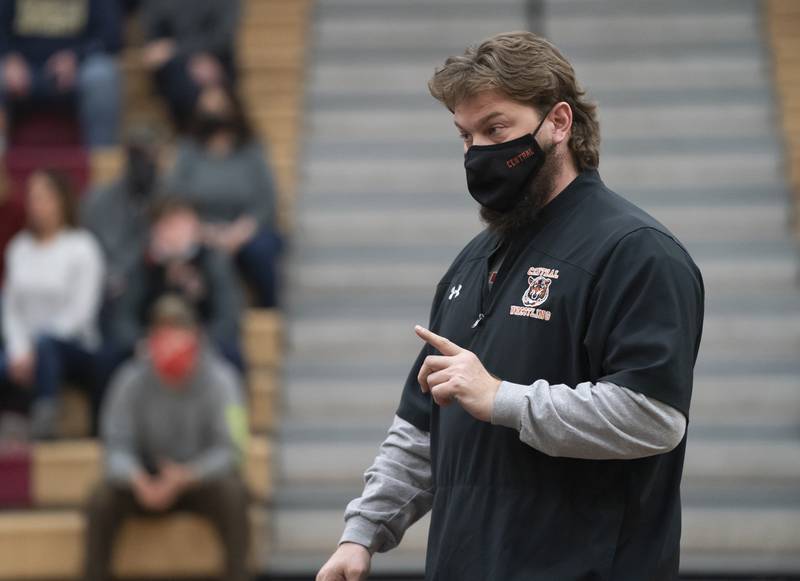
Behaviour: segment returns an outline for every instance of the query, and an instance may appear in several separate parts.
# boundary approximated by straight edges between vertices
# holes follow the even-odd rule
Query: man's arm
[[[543,379],[529,386],[506,382],[501,383],[495,398],[491,419],[492,424],[505,426],[519,431],[521,441],[548,455],[587,459],[635,459],[669,452],[680,444],[684,436],[687,422],[685,416],[675,408],[639,393],[611,383],[580,383],[574,389],[565,385],[552,385]]]
[[[125,485],[131,484],[136,476],[144,473],[144,469],[138,457],[137,450],[136,424],[134,415],[136,407],[136,401],[141,384],[136,362],[129,362],[115,376],[109,388],[109,392],[100,417],[101,436],[104,444],[105,466],[106,478],[112,482]]]
[[[247,416],[241,394],[244,390],[239,383],[235,370],[228,368],[227,362],[217,361],[214,367],[214,376],[206,380],[216,382],[207,402],[208,408],[213,412],[214,424],[210,426],[211,440],[209,447],[202,453],[188,463],[194,481],[207,481],[227,474],[237,469],[243,461],[247,436]]]
[[[397,546],[408,528],[431,509],[433,500],[433,488],[430,455],[430,439],[428,434],[396,415],[394,420],[373,464],[365,473],[365,486],[362,496],[349,503],[345,513],[346,526],[339,543],[351,542],[365,546],[371,553],[387,551]]]
[[[475,354],[428,330],[417,326],[417,335],[443,355],[426,356],[418,375],[420,389],[430,392],[437,405],[446,406],[456,402],[477,419],[519,429],[521,440],[547,454],[588,459],[633,459],[667,452],[679,444],[685,432],[686,420],[680,411],[658,400],[608,382],[578,384],[575,389],[565,385],[552,386],[543,379],[529,386],[503,382],[489,373]]]

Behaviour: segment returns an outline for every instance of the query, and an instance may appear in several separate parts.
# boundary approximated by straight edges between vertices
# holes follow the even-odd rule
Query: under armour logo
[[[462,290],[462,285],[460,284],[459,283],[458,287],[454,286],[450,289],[450,292],[448,300],[452,300],[453,298],[457,298],[460,294],[461,288]]]

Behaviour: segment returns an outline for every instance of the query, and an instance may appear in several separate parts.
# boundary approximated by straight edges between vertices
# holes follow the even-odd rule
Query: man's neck
[[[546,200],[545,205],[549,203],[553,200],[579,175],[575,163],[571,156],[568,156],[568,161],[562,166],[561,170],[557,173],[553,182],[552,192],[548,196]]]

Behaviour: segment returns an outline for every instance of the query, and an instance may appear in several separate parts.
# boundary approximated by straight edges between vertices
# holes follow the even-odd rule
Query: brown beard
[[[505,211],[498,211],[482,206],[480,210],[480,218],[487,226],[490,231],[506,239],[533,223],[540,210],[545,206],[549,197],[553,192],[558,171],[562,164],[561,156],[555,152],[555,147],[551,146],[545,152],[545,160],[540,170],[527,187],[525,194],[512,209]]]

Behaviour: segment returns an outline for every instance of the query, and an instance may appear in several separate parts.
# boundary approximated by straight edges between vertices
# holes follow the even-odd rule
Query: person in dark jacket
[[[148,242],[151,209],[158,184],[158,162],[159,148],[155,132],[142,127],[132,131],[125,143],[126,162],[121,176],[111,183],[94,189],[83,200],[81,206],[81,222],[98,238],[107,262],[104,312],[113,312],[113,304],[125,292],[131,272],[136,268]],[[107,324],[102,326],[104,335],[108,334]]]
[[[239,368],[243,367],[238,341],[242,299],[236,277],[226,256],[202,243],[200,237],[200,222],[194,209],[189,203],[173,198],[164,198],[157,203],[153,211],[153,221],[147,249],[128,279],[128,284],[118,303],[112,324],[112,336],[115,343],[131,351],[145,334],[147,326],[147,315],[157,299],[165,293],[175,293],[187,300],[197,312],[211,342],[227,358]]]
[[[5,117],[4,109],[25,105],[39,107],[57,103],[70,104],[76,100],[86,145],[93,147],[113,145],[117,142],[120,111],[120,74],[113,55],[121,48],[121,26],[118,2],[105,0],[0,0],[0,117]]]
[[[686,248],[662,223],[604,185],[598,170],[600,136],[596,108],[578,84],[573,67],[550,42],[528,31],[495,35],[446,60],[429,81],[431,94],[448,108],[463,142],[467,186],[487,227],[463,248],[437,284],[427,329],[417,325],[415,333],[423,343],[407,377],[393,423],[366,477],[362,495],[347,506],[340,546],[318,573],[316,581],[364,581],[374,553],[394,549],[410,525],[430,511],[425,570],[426,581],[675,581],[679,578],[682,478],[694,374],[704,321],[704,287],[701,273]]]
[[[158,90],[166,100],[176,124],[181,131],[187,129],[190,116],[200,90],[205,87],[222,83],[232,84],[235,76],[234,42],[239,18],[240,0],[145,0],[141,7],[141,20],[147,43],[143,51],[144,64],[153,73]]]

